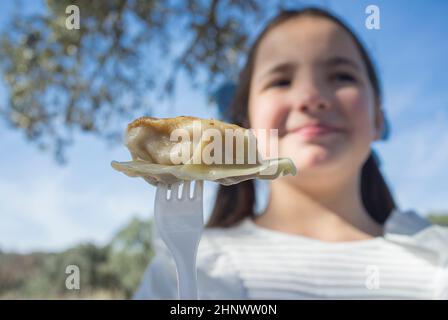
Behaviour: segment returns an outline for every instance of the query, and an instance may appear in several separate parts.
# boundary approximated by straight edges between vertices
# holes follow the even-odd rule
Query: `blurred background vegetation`
[[[27,254],[23,254],[0,252],[0,299],[118,299],[131,298],[139,283],[153,255],[151,240],[152,222],[134,218],[123,229],[119,230],[106,246],[97,246],[91,243],[82,243],[59,253],[38,252]],[[68,290],[65,283],[68,276],[65,272],[68,265],[75,265],[79,267],[80,275],[80,290]]]
[[[263,1],[249,0],[214,0],[208,1],[186,0],[178,1],[144,0],[113,0],[103,1],[45,0],[43,12],[25,15],[20,9],[0,37],[0,70],[9,95],[7,103],[0,106],[0,116],[12,127],[24,132],[27,139],[39,148],[53,153],[59,162],[65,162],[64,149],[74,142],[74,133],[79,132],[94,134],[113,142],[121,138],[122,133],[117,124],[122,119],[128,120],[143,114],[150,115],[162,99],[172,97],[176,87],[176,80],[180,72],[185,72],[194,87],[200,86],[209,97],[227,79],[235,79],[239,68],[238,59],[247,48],[250,25],[266,16],[267,6]],[[80,28],[69,30],[65,24],[70,14],[65,11],[69,5],[78,5],[80,13]],[[272,3],[281,7],[283,1],[278,0]]]

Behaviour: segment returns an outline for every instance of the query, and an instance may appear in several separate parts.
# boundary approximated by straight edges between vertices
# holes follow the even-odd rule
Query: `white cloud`
[[[20,135],[12,131],[2,131],[1,135],[6,138],[0,141],[0,150],[10,150],[9,157],[0,157],[0,248],[6,250],[61,249],[80,241],[92,240],[98,242],[104,242],[133,215],[148,217],[152,209],[151,199],[154,190],[142,180],[129,178],[113,170],[109,164],[112,159],[128,157],[125,148],[109,149],[104,143],[93,138],[81,138],[71,152],[70,162],[65,166],[57,166],[49,154],[39,153],[34,146],[27,144]]]
[[[27,181],[19,180],[9,183],[1,182],[0,186],[2,223],[0,227],[0,245],[5,249],[60,249],[77,242],[91,240],[98,242],[104,242],[111,236],[113,232],[132,216],[136,214],[148,217],[151,210],[152,189],[147,185],[139,186],[136,180],[127,182],[125,177],[111,178],[107,183],[86,185],[81,188],[71,187],[74,172],[69,170],[54,170],[40,175],[36,175]]]

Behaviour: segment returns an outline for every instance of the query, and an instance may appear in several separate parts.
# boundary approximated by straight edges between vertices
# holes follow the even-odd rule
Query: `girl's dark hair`
[[[371,59],[360,41],[351,29],[337,17],[322,9],[312,7],[299,10],[286,10],[282,11],[270,21],[260,34],[249,51],[245,65],[240,74],[237,88],[230,107],[230,121],[245,128],[250,128],[248,113],[249,92],[253,71],[256,52],[261,41],[269,31],[284,22],[297,17],[319,17],[331,20],[347,32],[351,37],[359,51],[367,69],[367,73],[375,95],[376,107],[381,108],[381,90],[378,78]],[[248,180],[238,184],[227,186],[220,185],[217,193],[216,200],[211,216],[206,227],[230,227],[237,224],[247,217],[253,217],[255,213],[256,192],[253,180]],[[390,191],[383,177],[373,154],[371,153],[362,168],[361,179],[361,195],[364,206],[371,217],[378,223],[383,224],[396,206]]]

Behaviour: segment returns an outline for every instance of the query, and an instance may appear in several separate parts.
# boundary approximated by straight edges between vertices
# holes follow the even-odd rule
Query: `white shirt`
[[[283,233],[258,226],[248,218],[235,227],[225,229],[221,228],[205,229],[198,250],[197,258],[199,299],[414,299],[448,299],[448,228],[430,225],[428,221],[411,211],[405,212],[395,211],[386,222],[384,236],[365,240],[346,242],[327,242],[302,236]],[[151,262],[135,295],[134,299],[177,299],[177,281],[174,261],[166,247],[160,239],[155,239],[156,255]]]

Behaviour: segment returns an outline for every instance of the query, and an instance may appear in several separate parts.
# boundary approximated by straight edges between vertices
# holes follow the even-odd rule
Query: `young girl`
[[[279,130],[279,156],[292,159],[298,170],[298,175],[279,178],[270,183],[270,195],[267,207],[260,215],[255,213],[255,186],[253,180],[226,187],[219,186],[216,203],[200,244],[197,258],[199,299],[351,299],[427,299],[448,298],[448,230],[429,223],[415,213],[398,211],[392,196],[380,172],[370,145],[381,137],[384,125],[379,81],[367,52],[352,31],[338,19],[323,10],[309,8],[298,11],[283,11],[269,23],[254,43],[240,77],[232,108],[231,122],[247,128]],[[135,296],[139,299],[177,299],[177,286],[174,262],[162,242],[156,242],[156,253]]]

